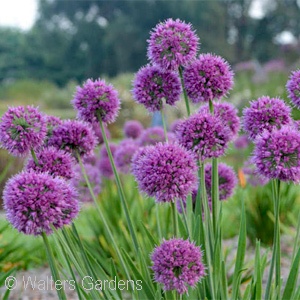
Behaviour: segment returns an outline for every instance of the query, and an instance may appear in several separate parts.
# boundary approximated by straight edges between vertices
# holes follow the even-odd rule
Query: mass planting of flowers
[[[115,121],[119,113],[121,102],[117,90],[103,79],[88,79],[77,88],[71,101],[77,113],[76,120],[65,120],[42,113],[34,106],[9,107],[0,120],[0,145],[12,155],[26,157],[24,170],[10,178],[4,187],[3,198],[7,219],[21,234],[42,236],[54,282],[65,278],[74,281],[79,299],[182,299],[299,299],[300,292],[297,288],[297,275],[299,270],[300,250],[295,246],[289,278],[281,278],[281,236],[279,215],[281,182],[300,183],[300,135],[298,122],[292,119],[290,106],[282,99],[263,96],[250,102],[248,107],[243,109],[242,125],[244,133],[239,136],[240,120],[237,108],[230,102],[229,93],[233,86],[233,72],[226,59],[211,53],[199,53],[199,38],[191,25],[180,20],[169,19],[158,24],[150,33],[147,50],[149,63],[135,73],[131,93],[136,105],[142,105],[151,113],[161,113],[163,126],[148,127],[137,120],[127,120],[122,128],[123,140],[116,140],[109,130],[109,124]],[[261,254],[259,241],[256,245],[254,264],[244,261],[246,253],[246,221],[244,188],[249,183],[262,185],[272,181],[274,211],[269,213],[274,223],[274,241],[271,258]],[[229,202],[236,190],[241,204],[239,238],[234,263],[229,266],[226,256],[229,250],[224,251],[222,236],[223,205]],[[232,144],[241,151],[253,142],[253,151],[246,165],[236,168],[223,162],[223,157]],[[99,233],[95,239],[78,234],[76,217],[87,207],[92,207],[99,219],[91,216],[86,225]],[[292,72],[286,86],[288,95],[294,106],[300,108],[300,70]],[[181,117],[168,125],[165,115],[170,106],[176,106],[184,98],[186,108]],[[120,288],[94,289],[96,279],[131,282],[126,291]],[[64,289],[57,289],[59,299],[67,299]],[[86,279],[91,288],[87,290],[79,283]],[[139,289],[131,283],[141,282]],[[267,281],[264,271],[268,264]],[[49,244],[48,234],[54,242]]]

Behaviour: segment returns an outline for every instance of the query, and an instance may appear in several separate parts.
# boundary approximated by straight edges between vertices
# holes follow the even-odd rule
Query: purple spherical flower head
[[[300,68],[299,70],[293,71],[291,74],[286,86],[288,92],[288,96],[291,100],[294,105],[299,109],[300,109]]]
[[[225,200],[232,196],[238,181],[235,173],[233,169],[229,166],[224,163],[219,163],[218,166],[219,189],[219,199],[221,200]],[[211,201],[212,176],[212,165],[210,164],[206,164],[205,167],[205,183],[209,201]]]
[[[100,171],[101,175],[107,178],[112,179],[114,175],[113,171],[107,151],[105,145],[102,145],[100,152],[100,157],[97,163],[96,164]],[[115,157],[115,153],[117,149],[118,146],[116,144],[110,143],[109,145],[113,158]]]
[[[180,294],[187,293],[189,287],[194,287],[205,275],[205,268],[202,262],[202,255],[201,248],[187,240],[174,238],[172,239],[163,241],[161,245],[156,247],[151,255],[151,259],[153,263],[152,269],[154,272],[154,280],[159,283],[163,284],[164,290],[176,290]]]
[[[54,147],[48,147],[42,149],[36,153],[38,164],[37,166],[32,157],[29,158],[26,166],[26,170],[28,171],[32,170],[36,172],[46,172],[55,177],[58,176],[62,177],[68,180],[74,176],[74,172],[73,168],[76,162],[72,156],[68,153],[62,150],[59,150]]]
[[[157,202],[173,202],[177,199],[185,199],[195,186],[197,182],[197,178],[196,174],[197,166],[192,154],[178,144],[159,143],[154,146],[147,146],[140,151],[133,157],[132,164],[132,172],[136,179],[140,190],[146,193],[148,196],[156,198]]]
[[[53,177],[46,173],[40,173],[24,171],[11,178],[7,183],[3,192],[4,206],[7,218],[12,225],[19,231],[29,235],[40,235],[43,231],[47,234],[52,233],[51,225],[57,228],[61,228],[65,225],[70,224],[77,215],[79,210],[79,204],[77,198],[77,194],[73,188],[64,180],[58,177]]]
[[[79,164],[78,163],[75,167],[75,176],[72,178],[71,183],[78,191],[79,196],[79,200],[82,202],[92,202],[93,200],[82,172],[81,168]],[[84,163],[85,172],[86,172],[88,178],[93,190],[95,196],[99,195],[101,191],[101,174],[99,168],[93,165],[88,163]]]
[[[270,179],[278,179],[284,181],[300,182],[300,133],[292,127],[288,126],[283,126],[281,129],[270,132],[266,130],[256,139],[253,160],[255,162],[258,172],[262,175]]]
[[[98,121],[99,117],[103,123],[109,123],[114,122],[118,114],[120,107],[120,101],[118,95],[118,93],[115,89],[111,84],[107,84],[104,80],[99,79],[94,81],[89,78],[83,85],[82,87],[77,87],[77,90],[72,101],[73,106],[77,110],[78,114],[78,118],[91,123]]]
[[[181,85],[180,80],[178,76],[175,72],[162,70],[158,67],[148,65],[141,68],[137,73],[134,79],[133,84],[133,88],[132,92],[134,100],[139,103],[144,105],[147,110],[151,112],[160,111],[163,106],[163,101],[170,105],[174,105],[180,99],[181,89]]]
[[[94,133],[98,140],[98,144],[100,145],[104,143],[104,140],[100,126],[101,125],[97,122],[93,122],[95,123],[92,123],[92,128],[94,132]],[[106,125],[104,125],[104,128],[107,139],[110,139],[111,137],[110,132]]]
[[[140,136],[138,142],[140,146],[154,145],[158,143],[159,142],[163,142],[165,141],[165,137],[163,128],[159,126],[154,126],[156,127],[151,127],[147,129],[144,130]]]
[[[240,120],[237,114],[238,113],[236,108],[230,103],[226,102],[216,102],[212,105],[214,105],[214,115],[218,116],[221,120],[223,124],[229,128],[231,133],[231,139],[234,139],[237,135],[240,128]],[[202,106],[201,106],[199,110],[199,113],[209,113],[210,111],[209,106],[210,105],[206,104]]]
[[[84,157],[91,155],[97,143],[97,139],[90,125],[84,122],[76,120],[65,120],[62,124],[58,126],[53,129],[53,134],[48,141],[48,145],[56,147],[57,149],[61,149],[66,151],[72,154],[76,159],[78,154],[79,156]]]
[[[158,23],[151,33],[147,52],[148,57],[153,64],[157,65],[161,68],[167,70],[177,70],[181,66],[185,66],[195,59],[199,45],[199,39],[198,37],[192,28],[191,24],[187,24],[179,19],[174,20],[172,19],[168,19],[163,23]]]
[[[121,142],[118,146],[115,152],[114,159],[115,157],[115,163],[118,170],[125,174],[130,173],[131,167],[131,160],[134,154],[139,148],[138,144],[132,139],[126,139]]]
[[[46,136],[47,130],[46,121],[44,115],[40,113],[38,109],[34,107],[30,106],[23,107],[22,105],[17,107],[10,107],[6,113],[5,112],[0,121],[0,143],[2,147],[9,151],[12,155],[19,156],[24,156],[28,155],[31,149],[35,149],[39,148],[42,144]]]
[[[180,144],[184,146],[185,148],[194,152],[199,160],[203,161],[208,158],[214,157],[218,157],[223,155],[228,145],[231,135],[230,131],[227,126],[223,125],[219,117],[214,115],[203,113],[196,113],[181,123],[177,130],[176,134]]]
[[[137,139],[141,134],[144,129],[143,125],[138,121],[134,120],[128,120],[124,125],[123,132],[124,130],[124,136],[127,138]]]
[[[233,85],[233,72],[228,64],[222,57],[211,54],[201,54],[198,59],[185,69],[183,74],[186,91],[188,96],[193,103],[206,102],[215,99],[219,99],[227,94]]]
[[[259,97],[256,101],[252,101],[250,107],[243,110],[243,126],[245,131],[250,139],[253,140],[265,130],[270,131],[274,129],[278,129],[282,126],[291,124],[292,120],[290,114],[290,107],[285,104],[284,101],[278,98],[271,98],[267,96]]]

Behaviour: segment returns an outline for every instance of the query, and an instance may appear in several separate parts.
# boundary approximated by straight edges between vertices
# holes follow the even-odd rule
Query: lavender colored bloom
[[[73,188],[64,180],[58,177],[53,177],[46,173],[40,173],[23,171],[10,179],[7,183],[3,192],[4,206],[7,218],[12,225],[19,231],[29,235],[39,235],[44,231],[47,235],[52,233],[51,225],[57,228],[61,228],[65,225],[70,224],[77,215],[79,210],[79,204],[77,200],[77,194]]]
[[[140,136],[138,142],[140,146],[154,145],[158,143],[159,142],[163,142],[165,141],[165,137],[163,128],[159,126],[154,126],[156,127],[151,127],[147,129],[144,130]]]
[[[220,103],[216,102],[217,103],[213,103],[214,107],[214,114],[219,117],[223,124],[227,126],[230,130],[231,134],[231,139],[234,139],[238,133],[240,126],[240,120],[237,114],[237,110],[231,103],[225,102]],[[210,105],[206,104],[199,109],[199,113],[209,113],[210,111],[209,106]]]
[[[184,82],[188,97],[195,103],[203,102],[207,102],[214,99],[219,99],[227,94],[233,85],[233,72],[228,64],[222,57],[211,54],[201,54],[198,59],[185,69],[183,76],[184,76]]]
[[[105,145],[104,144],[101,148],[100,153],[100,157],[97,163],[97,165],[100,171],[101,175],[107,178],[112,179],[114,175],[113,172],[113,171]],[[109,145],[113,158],[115,157],[115,153],[117,149],[117,145],[112,143],[109,144]]]
[[[214,157],[218,157],[223,155],[228,145],[230,138],[230,131],[227,126],[224,126],[218,117],[210,114],[200,113],[196,113],[181,123],[181,125],[177,130],[176,134],[180,144],[184,146],[185,148],[194,152],[199,160],[203,161],[208,158]]]
[[[253,140],[265,130],[270,131],[274,129],[279,129],[281,126],[291,124],[292,120],[290,116],[290,107],[285,104],[284,101],[278,98],[271,98],[267,96],[259,97],[256,101],[252,101],[250,107],[243,110],[243,126],[245,131],[250,139]]]
[[[193,30],[191,24],[187,24],[179,19],[174,20],[172,19],[167,19],[164,23],[160,23],[155,27],[150,36],[147,54],[152,63],[157,65],[163,69],[170,70],[177,70],[181,66],[185,66],[195,59],[199,44],[199,38]]]
[[[68,153],[62,150],[58,150],[53,147],[49,147],[40,150],[36,155],[38,163],[37,166],[32,157],[30,157],[28,161],[26,166],[26,170],[28,171],[32,170],[36,172],[46,172],[55,177],[58,176],[62,177],[67,180],[72,178],[74,175],[73,167],[75,163],[75,161],[72,156]]]
[[[201,248],[187,240],[174,238],[169,240],[164,240],[162,244],[156,247],[151,255],[151,259],[153,263],[152,269],[154,272],[154,280],[159,283],[163,284],[164,290],[177,290],[178,294],[188,293],[188,287],[194,287],[205,275],[205,268],[202,262],[202,255]]]
[[[57,149],[61,149],[66,151],[72,154],[76,159],[78,155],[85,157],[91,155],[97,142],[97,139],[90,125],[84,122],[76,120],[65,120],[62,124],[58,126],[53,129],[53,134],[48,141],[48,145],[56,147]]]
[[[142,124],[138,121],[134,120],[129,120],[124,124],[124,128],[123,129],[125,137],[128,138],[137,139],[141,134],[144,129]]]
[[[288,96],[291,100],[294,105],[299,109],[300,109],[300,68],[299,70],[293,71],[290,76],[286,86],[288,94]]]
[[[78,114],[78,118],[91,123],[98,121],[98,115],[103,123],[109,123],[114,122],[118,114],[120,107],[120,101],[118,97],[118,93],[112,85],[105,82],[105,80],[101,80],[99,79],[94,81],[89,78],[83,85],[82,87],[77,87],[77,90],[72,101],[73,106],[77,110]]]
[[[138,149],[139,147],[135,140],[130,139],[126,139],[121,142],[118,146],[116,150],[114,155],[116,167],[123,173],[130,173],[131,167],[131,160],[134,154]]]
[[[47,130],[45,117],[41,114],[37,108],[30,106],[23,107],[22,105],[17,107],[10,107],[6,113],[2,117],[0,123],[0,142],[2,147],[9,151],[12,155],[19,156],[24,156],[28,155],[31,149],[36,149],[40,147],[45,139]]]
[[[100,126],[101,125],[97,122],[93,122],[95,123],[92,123],[92,128],[96,137],[97,137],[98,143],[100,145],[104,143],[104,141],[102,133]],[[110,132],[106,125],[104,125],[104,128],[107,139],[110,139],[111,137]]]
[[[249,146],[249,142],[250,142],[247,136],[248,135],[241,135],[235,139],[234,144],[235,148],[238,149],[243,149],[248,147]]]
[[[78,191],[79,196],[79,200],[82,202],[92,202],[93,200],[82,172],[80,165],[77,164],[75,168],[75,176],[72,178],[71,183]],[[93,190],[95,196],[99,195],[101,191],[101,174],[99,168],[93,165],[88,163],[84,163],[85,172],[86,172],[88,178]]]
[[[148,65],[141,68],[137,73],[134,79],[133,84],[133,88],[132,92],[134,100],[139,103],[144,105],[150,112],[160,111],[163,106],[163,100],[169,105],[173,105],[180,99],[181,89],[181,85],[180,80],[178,76],[175,72],[162,70],[158,67]]]
[[[137,152],[132,159],[132,172],[136,179],[140,190],[146,193],[148,196],[156,198],[157,202],[173,202],[177,199],[185,199],[195,186],[197,182],[197,178],[196,173],[197,167],[192,154],[178,144],[159,143],[154,146],[148,146]]]
[[[244,174],[246,178],[246,182],[253,186],[258,186],[258,185],[262,186],[266,185],[269,181],[269,179],[259,174],[254,164],[249,160],[245,162],[243,166],[242,171]]]
[[[270,132],[266,130],[263,132],[261,136],[256,139],[253,160],[255,162],[258,172],[262,175],[270,179],[278,179],[284,181],[300,182],[300,133],[292,127],[288,126],[283,126],[281,129]]]
[[[238,181],[236,175],[234,171],[231,167],[224,163],[219,163],[218,166],[219,188],[219,199],[221,200],[225,200],[232,196]],[[212,176],[212,165],[210,164],[206,164],[205,167],[205,183],[209,201],[211,201]]]

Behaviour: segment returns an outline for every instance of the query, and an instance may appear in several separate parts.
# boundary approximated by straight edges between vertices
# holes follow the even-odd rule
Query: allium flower
[[[133,88],[132,92],[134,100],[139,103],[144,105],[150,112],[160,111],[163,106],[163,101],[170,105],[174,105],[180,99],[181,89],[181,84],[178,76],[175,72],[162,70],[158,67],[148,65],[141,68],[137,73],[134,79],[133,84]]]
[[[282,126],[291,124],[292,121],[290,115],[290,107],[285,104],[284,101],[278,98],[271,98],[267,96],[259,97],[256,101],[252,101],[250,107],[243,110],[243,126],[245,131],[250,139],[253,140],[265,130],[270,131],[274,129],[278,129]]]
[[[227,126],[224,126],[218,117],[210,114],[200,113],[196,113],[181,123],[181,124],[176,133],[178,139],[180,144],[182,144],[185,148],[194,152],[199,160],[203,161],[208,158],[214,157],[218,157],[223,155],[227,147],[228,143],[230,139],[230,131]]]
[[[138,142],[140,146],[154,145],[160,142],[164,142],[165,141],[165,137],[163,128],[159,126],[154,126],[156,127],[151,127],[149,128],[144,130],[140,136]]]
[[[92,123],[92,128],[96,137],[97,137],[98,143],[100,145],[101,145],[105,142],[104,141],[102,133],[100,126],[101,125],[97,122],[93,122],[95,123]],[[106,135],[107,139],[110,139],[111,137],[109,129],[108,130],[107,126],[104,126],[104,128]]]
[[[33,170],[36,172],[46,172],[55,177],[58,176],[62,177],[68,180],[74,176],[74,172],[73,168],[75,161],[71,155],[63,150],[59,150],[53,147],[47,147],[49,148],[44,148],[39,151],[36,155],[38,163],[38,165],[34,162],[34,158],[30,157],[27,163],[26,168],[27,171]]]
[[[249,142],[250,142],[247,136],[248,135],[241,135],[235,139],[234,143],[234,147],[237,149],[243,149],[248,147],[249,146]]]
[[[197,178],[196,173],[197,167],[192,154],[178,144],[159,143],[154,146],[148,146],[137,152],[134,156],[132,162],[132,172],[136,179],[140,190],[146,193],[148,196],[156,198],[157,202],[173,202],[177,199],[185,199],[195,186],[197,182]]]
[[[205,275],[205,268],[202,262],[202,255],[201,248],[187,240],[173,238],[169,240],[164,240],[162,244],[156,247],[151,255],[151,259],[153,263],[152,269],[154,272],[154,280],[159,283],[163,284],[164,290],[176,290],[180,294],[187,293],[189,286],[194,287]]]
[[[5,112],[0,121],[0,142],[2,147],[9,151],[12,155],[19,156],[24,156],[28,155],[31,149],[35,149],[39,148],[42,144],[46,136],[47,130],[45,117],[41,114],[37,108],[30,106],[23,107],[22,105],[17,107],[10,107],[6,113]]]
[[[99,115],[103,123],[109,123],[114,122],[118,114],[120,107],[120,101],[118,97],[118,93],[115,89],[111,84],[107,84],[104,80],[100,80],[100,79],[93,81],[89,78],[83,85],[82,87],[77,87],[77,90],[72,101],[73,106],[77,110],[78,114],[78,118],[91,123],[98,121],[98,117]]]
[[[134,154],[138,149],[139,147],[135,140],[130,139],[126,139],[121,142],[118,146],[115,152],[114,157],[116,166],[120,172],[124,173],[129,173],[131,169],[131,160]]]
[[[57,149],[61,149],[66,151],[72,154],[77,159],[77,154],[83,157],[91,155],[93,150],[97,143],[97,139],[90,125],[84,122],[75,120],[65,120],[62,124],[58,126],[53,129],[53,134],[48,141],[48,145],[56,147]]]
[[[113,172],[113,171],[105,145],[104,144],[101,148],[100,153],[100,157],[97,163],[96,164],[100,171],[101,175],[107,178],[112,179],[114,175]],[[109,145],[113,158],[115,157],[115,153],[117,149],[117,145],[112,143],[109,144]]]
[[[299,70],[293,71],[290,76],[286,86],[288,93],[288,95],[294,105],[299,109],[300,109],[300,68]]]
[[[79,164],[77,164],[75,168],[75,176],[72,178],[71,183],[78,191],[79,196],[79,200],[82,202],[92,202],[93,200],[90,193],[86,182],[82,172]],[[93,190],[95,196],[99,195],[101,191],[101,174],[99,168],[93,165],[88,163],[84,163],[85,172],[86,172],[88,178]]]
[[[214,99],[219,99],[227,94],[233,85],[233,72],[228,64],[222,57],[211,54],[201,54],[198,59],[194,61],[191,65],[186,68],[183,73],[185,86],[188,96],[192,102],[196,103],[203,102],[207,102]]]
[[[238,181],[235,173],[233,169],[229,166],[224,163],[219,163],[218,166],[219,188],[219,199],[221,200],[225,200],[232,196]],[[210,164],[206,164],[205,167],[205,183],[209,201],[211,201],[212,176],[212,165]]]
[[[141,134],[144,129],[142,124],[138,121],[134,120],[129,120],[124,124],[124,128],[123,129],[125,137],[128,138],[137,139]]]
[[[227,126],[230,130],[231,134],[231,139],[234,139],[238,133],[240,126],[240,120],[237,114],[238,113],[236,108],[230,103],[226,102],[215,102],[214,105],[214,114],[219,117],[222,122],[222,124]],[[199,113],[208,113],[210,112],[208,103],[204,105],[199,108]]]
[[[7,218],[12,225],[19,231],[29,235],[38,235],[44,232],[48,234],[52,233],[51,225],[57,228],[62,228],[65,224],[70,224],[77,215],[79,210],[79,204],[77,198],[77,194],[73,188],[64,180],[58,177],[53,177],[46,173],[40,173],[23,171],[10,179],[7,183],[3,192],[4,206]]]
[[[175,20],[171,19],[167,19],[164,23],[160,23],[155,27],[150,36],[147,54],[152,63],[157,65],[163,69],[172,70],[177,70],[181,66],[185,66],[195,59],[199,44],[199,38],[193,30],[191,24],[187,24],[178,19]]]
[[[270,132],[266,130],[263,132],[261,136],[256,139],[253,160],[255,162],[258,172],[262,175],[270,179],[278,179],[284,181],[300,182],[300,133],[290,126],[283,126],[281,129]]]
[[[266,185],[269,181],[269,179],[259,174],[254,164],[249,160],[245,162],[243,166],[242,171],[244,174],[246,178],[246,182],[253,186],[262,186]]]

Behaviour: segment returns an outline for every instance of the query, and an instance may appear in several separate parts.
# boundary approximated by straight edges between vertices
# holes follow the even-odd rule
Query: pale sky
[[[34,23],[37,11],[37,0],[0,0],[0,26],[11,26],[20,28],[26,30],[30,29],[33,24]]]

